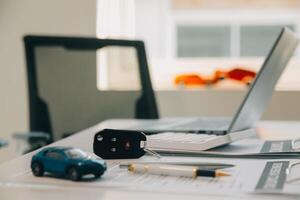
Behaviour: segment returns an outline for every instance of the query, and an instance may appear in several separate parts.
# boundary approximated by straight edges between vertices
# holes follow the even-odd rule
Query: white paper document
[[[277,160],[275,161],[271,161],[267,162],[262,172],[255,188],[255,192],[260,193],[264,193],[269,194],[267,193],[275,194],[273,193],[283,194],[296,195],[300,195],[300,165],[299,161]]]
[[[37,177],[33,176],[30,169],[22,172],[5,180],[0,180],[0,185],[4,185],[20,187],[29,187],[45,189],[50,188],[56,188],[56,189],[68,187],[79,189],[95,189],[135,191],[146,192],[152,192],[190,194],[199,195],[203,194],[212,195],[235,195],[233,196],[256,195],[259,193],[276,193],[300,195],[300,180],[287,183],[288,176],[285,171],[292,164],[296,162],[295,160],[273,160],[237,159],[193,158],[164,157],[161,159],[156,159],[152,157],[146,156],[141,159],[134,161],[167,162],[210,162],[230,164],[234,164],[236,167],[221,169],[227,172],[232,176],[215,178],[201,177],[193,178],[165,176],[146,174],[135,174],[124,169],[119,168],[119,163],[125,161],[110,161],[108,171],[99,179],[85,179],[79,182],[73,182],[69,180],[48,175],[41,177]],[[300,165],[296,165],[297,170],[292,173],[295,178],[300,178]]]
[[[109,168],[102,178],[88,181],[74,182],[60,178],[55,178],[51,176],[41,177],[37,177],[33,176],[30,170],[25,171],[5,181],[8,184],[13,185],[15,184],[22,185],[22,184],[33,187],[61,187],[98,188],[104,188],[128,190],[143,191],[177,193],[202,194],[215,194],[218,190],[217,194],[241,194],[253,192],[260,175],[265,165],[266,161],[262,160],[234,160],[224,159],[202,158],[191,158],[165,157],[159,160],[152,157],[145,157],[141,160],[140,158],[138,161],[182,162],[210,162],[234,164],[235,167],[225,169],[221,169],[231,174],[232,176],[215,178],[202,177],[192,178],[165,176],[145,174],[134,174],[124,169],[119,168],[117,162],[111,163]]]

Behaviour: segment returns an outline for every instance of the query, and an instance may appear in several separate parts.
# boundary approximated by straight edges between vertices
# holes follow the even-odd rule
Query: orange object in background
[[[185,74],[177,76],[176,76],[175,80],[175,84],[177,85],[192,86],[208,86],[216,84],[222,80],[227,79],[235,80],[244,84],[249,85],[252,81],[255,78],[256,74],[255,72],[238,67],[228,71],[216,70],[211,78],[204,78],[201,76],[197,74]]]
[[[223,78],[228,78],[234,80],[239,81],[248,85],[252,82],[253,79],[255,78],[256,74],[255,72],[247,70],[240,68],[235,68],[231,70],[226,72],[218,71],[216,71],[216,74],[220,74],[225,77]],[[221,75],[216,75],[219,76]]]
[[[176,77],[175,82],[176,85],[194,86],[209,85],[213,84],[217,82],[217,80],[211,79],[205,79],[200,76],[196,74],[183,74],[185,75],[180,75]]]

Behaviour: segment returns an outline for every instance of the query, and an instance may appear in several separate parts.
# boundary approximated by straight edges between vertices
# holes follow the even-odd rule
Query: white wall
[[[25,71],[25,63],[22,37],[27,34],[75,35],[96,36],[96,0],[27,0],[1,0],[0,3],[0,138],[9,137],[14,132],[27,130],[28,126],[27,109],[27,85]],[[0,161],[6,158],[0,155]],[[8,150],[2,149],[0,153]]]
[[[246,92],[246,90],[191,90],[184,91],[159,91],[157,96],[159,109],[161,116],[208,116],[212,117],[217,116],[231,117],[235,114],[243,99]],[[300,100],[300,91],[275,91],[262,117],[263,120],[300,120],[300,108],[299,104]]]
[[[166,52],[168,52],[168,48],[172,48],[169,40],[170,40],[168,33],[172,31],[167,29],[171,27],[170,23],[171,23],[170,19],[171,15],[169,7],[170,5],[170,0],[135,0],[135,35],[136,37],[145,41],[147,48],[147,54],[152,57],[157,58],[163,58],[167,57]]]

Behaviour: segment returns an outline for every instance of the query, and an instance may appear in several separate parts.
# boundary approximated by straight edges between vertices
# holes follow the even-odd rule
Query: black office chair
[[[144,44],[142,41],[105,39],[74,37],[32,36],[24,36],[26,55],[29,98],[29,109],[30,127],[29,142],[32,146],[29,151],[38,148],[43,145],[50,143],[64,135],[68,135],[91,126],[109,118],[125,118],[156,119],[159,117],[154,94],[151,83]],[[127,53],[122,56],[119,51],[108,49],[110,48],[132,49],[134,53],[137,65],[136,67],[137,77],[132,79],[139,80],[138,91],[123,91],[99,90],[97,87],[97,69],[96,65],[97,51],[110,51],[110,64],[115,64],[116,60],[112,56],[118,55],[116,59],[125,58],[133,54]],[[118,73],[123,74],[127,72],[118,71],[110,69],[108,64],[106,70],[110,74],[115,73],[117,78],[124,79]],[[124,68],[132,67],[133,62],[131,62]],[[102,71],[101,66],[98,69]]]

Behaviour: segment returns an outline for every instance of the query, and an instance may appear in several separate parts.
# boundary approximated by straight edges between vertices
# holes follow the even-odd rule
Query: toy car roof
[[[42,149],[42,151],[47,151],[51,150],[51,151],[55,150],[59,151],[63,151],[71,149],[75,149],[73,147],[69,147],[57,146],[53,146],[51,147],[47,147]]]

